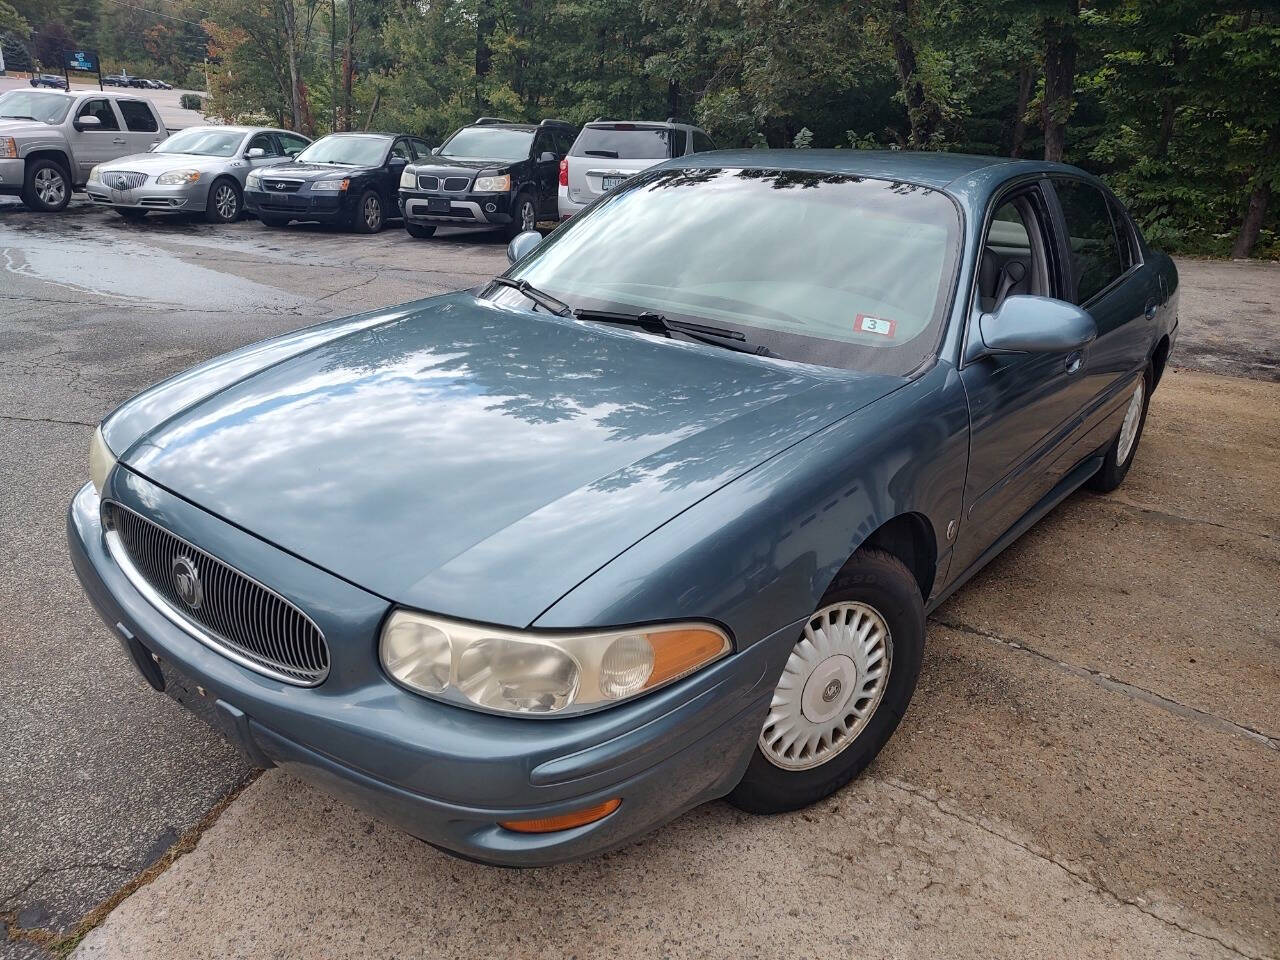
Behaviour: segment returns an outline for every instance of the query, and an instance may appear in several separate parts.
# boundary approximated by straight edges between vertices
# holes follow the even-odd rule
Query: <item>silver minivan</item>
[[[561,221],[569,218],[634,174],[667,159],[715,149],[715,145],[702,128],[669,120],[665,122],[601,120],[584,125],[567,156],[560,163],[558,198],[558,210]]]

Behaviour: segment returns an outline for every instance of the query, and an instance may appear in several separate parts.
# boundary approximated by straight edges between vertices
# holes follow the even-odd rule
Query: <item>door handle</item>
[[[113,144],[122,145],[126,144],[127,141],[123,138],[113,138]]]
[[[1074,351],[1066,357],[1065,364],[1065,369],[1068,374],[1075,374],[1081,369],[1083,361],[1083,351]]]
[[[1155,318],[1157,310],[1157,304],[1155,300],[1148,300],[1144,310],[1144,315],[1147,320],[1152,320]]]

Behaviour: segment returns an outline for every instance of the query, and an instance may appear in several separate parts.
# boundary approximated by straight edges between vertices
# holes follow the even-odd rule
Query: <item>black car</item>
[[[428,160],[406,168],[400,182],[399,201],[407,231],[414,237],[431,237],[439,225],[503,228],[509,237],[534,227],[539,220],[556,220],[559,165],[577,136],[577,127],[564,121],[546,119],[536,126],[484,117],[457,131]]]
[[[256,170],[248,175],[244,192],[245,207],[268,226],[283,226],[293,220],[335,223],[362,233],[379,233],[388,217],[396,217],[396,184],[409,163],[431,154],[425,141],[394,133],[335,133],[319,139],[289,162]]]
[[[67,89],[67,81],[64,76],[53,74],[35,74],[30,80],[31,87],[47,87],[65,90]]]

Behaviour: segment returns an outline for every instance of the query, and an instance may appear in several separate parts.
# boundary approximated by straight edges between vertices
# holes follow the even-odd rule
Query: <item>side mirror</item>
[[[1064,301],[1045,297],[1018,294],[1007,297],[993,313],[983,314],[979,319],[979,328],[984,349],[979,350],[979,356],[988,355],[1031,353],[1068,353],[1084,346],[1097,337],[1096,324],[1089,314],[1077,306]]]
[[[76,119],[74,125],[77,130],[93,130],[101,128],[102,124],[101,120],[97,116],[91,115],[86,115]]]
[[[514,263],[528,253],[541,242],[543,238],[541,234],[536,231],[525,231],[518,234],[509,243],[507,249],[507,257],[510,263]]]
[[[435,146],[437,147],[432,147],[430,153],[433,155],[439,155],[441,151],[441,146]]]
[[[558,163],[558,157],[554,152],[548,151],[544,151],[539,158],[539,163]]]
[[[245,156],[249,159],[258,159],[266,156],[266,150],[261,147],[252,147],[247,150]]]

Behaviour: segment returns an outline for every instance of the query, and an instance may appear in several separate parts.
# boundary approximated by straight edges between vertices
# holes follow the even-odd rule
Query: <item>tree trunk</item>
[[[302,111],[301,104],[302,98],[296,37],[295,11],[292,0],[280,0],[283,14],[285,39],[290,80],[292,124],[292,129],[298,131],[302,130]]]
[[[352,129],[354,109],[354,104],[352,95],[354,72],[354,44],[356,32],[356,0],[347,0],[347,29],[344,46],[343,67],[343,112],[342,129],[348,131]]]
[[[1027,130],[1026,116],[1034,86],[1035,73],[1031,65],[1025,64],[1020,67],[1018,74],[1018,91],[1014,115],[1014,124],[1012,130],[1010,156],[1016,158],[1020,156]]]
[[[890,35],[899,78],[906,102],[911,135],[911,145],[917,149],[926,148],[936,132],[940,118],[936,106],[928,101],[923,85],[919,78],[916,52],[912,41],[906,32],[911,21],[911,0],[895,0],[890,27]]]
[[[1044,160],[1061,163],[1064,154],[1067,122],[1074,107],[1073,98],[1077,51],[1076,29],[1079,12],[1079,0],[1068,0],[1060,16],[1045,17],[1043,24],[1045,39],[1045,83],[1042,104],[1042,122],[1045,143]]]
[[[1265,219],[1272,192],[1271,181],[1280,153],[1280,126],[1273,127],[1268,137],[1249,198],[1241,228],[1232,250],[1232,258],[1242,259],[1250,257]]]
[[[483,91],[483,83],[489,74],[492,63],[492,53],[488,40],[495,26],[495,17],[492,0],[478,0],[477,6],[475,56],[474,60],[475,98],[474,106],[477,114],[482,114],[486,111],[487,101]]]

